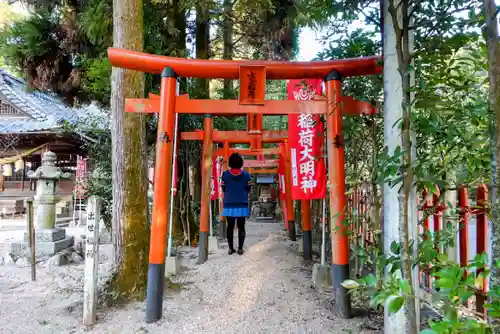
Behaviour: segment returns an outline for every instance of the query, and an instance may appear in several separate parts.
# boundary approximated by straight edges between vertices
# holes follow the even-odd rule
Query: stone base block
[[[110,233],[108,232],[101,232],[101,234],[99,236],[99,244],[108,244],[112,243],[112,238]]]
[[[43,255],[51,256],[62,250],[70,247],[74,245],[74,238],[72,235],[61,240],[50,242],[35,242],[36,256]],[[15,242],[11,244],[10,252],[12,257],[17,259],[18,258],[29,254],[29,250],[28,243],[23,241],[24,242]]]
[[[165,277],[168,277],[172,275],[176,275],[180,273],[180,259],[176,256],[168,256],[170,257],[166,257],[165,264]]]
[[[213,236],[211,237],[209,237],[209,253],[217,253],[219,249],[219,246],[217,237]]]
[[[329,265],[322,265],[318,263],[315,263],[313,267],[312,280],[315,287],[318,288],[322,289],[327,288],[331,288],[332,286],[332,273],[331,266]]]
[[[304,252],[303,241],[300,237],[300,239],[297,239],[298,245],[298,251],[300,255],[301,253],[301,256]]]
[[[35,232],[35,243],[52,242],[60,241],[61,240],[65,239],[66,235],[66,231],[64,229],[58,228],[53,228],[49,229],[36,229]],[[24,232],[24,241],[28,243],[29,237],[29,236],[28,232]]]

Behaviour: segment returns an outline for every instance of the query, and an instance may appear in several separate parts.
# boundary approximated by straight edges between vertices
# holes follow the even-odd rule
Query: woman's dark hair
[[[243,166],[243,158],[237,153],[233,153],[229,158],[228,164],[230,168],[235,169],[241,169]]]

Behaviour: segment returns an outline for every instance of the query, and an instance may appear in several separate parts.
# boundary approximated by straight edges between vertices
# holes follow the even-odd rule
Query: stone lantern
[[[69,178],[71,174],[65,173],[55,164],[56,160],[56,154],[52,152],[44,152],[42,159],[42,165],[35,171],[28,171],[27,176],[32,179],[36,179],[37,183],[36,193],[34,197],[34,218],[36,249],[37,253],[45,255],[52,255],[63,249],[73,246],[74,242],[73,237],[66,237],[65,229],[55,227],[56,221],[56,204],[60,199],[57,193],[57,184],[59,180]],[[28,237],[27,231],[24,236],[24,243],[12,243],[12,253],[22,252],[27,247]]]
[[[55,228],[56,212],[56,203],[60,201],[60,196],[57,195],[57,184],[60,179],[66,179],[70,177],[71,173],[63,173],[61,168],[55,166],[56,158],[55,153],[49,151],[43,154],[41,166],[35,171],[28,171],[27,176],[32,179],[36,179],[37,181],[36,193],[34,197],[35,215],[35,228],[40,229],[51,229]]]

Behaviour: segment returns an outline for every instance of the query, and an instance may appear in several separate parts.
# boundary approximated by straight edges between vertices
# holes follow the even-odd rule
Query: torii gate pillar
[[[346,227],[344,219],[347,202],[345,192],[345,174],[344,151],[342,132],[342,110],[341,75],[338,71],[334,70],[329,73],[325,79],[326,87],[326,93],[328,104],[328,111],[326,115],[328,168],[330,217],[330,228],[332,248],[332,272],[333,286],[335,298],[335,310],[337,314],[343,318],[349,318],[351,314],[351,307],[350,296],[342,285],[345,280],[349,279],[349,244]]]
[[[161,77],[161,98],[160,105],[156,151],[153,204],[149,260],[146,303],[146,322],[150,323],[158,321],[162,316],[164,278],[165,274],[166,242],[170,198],[171,194],[173,146],[175,123],[176,85],[176,74],[173,69],[167,67],[162,72]]]

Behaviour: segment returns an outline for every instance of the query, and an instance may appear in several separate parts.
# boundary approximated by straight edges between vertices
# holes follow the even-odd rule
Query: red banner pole
[[[303,254],[303,260],[312,260],[312,237],[311,206],[311,200],[300,200],[301,204],[302,230]]]
[[[344,221],[346,207],[345,180],[344,152],[342,132],[341,75],[338,71],[334,70],[327,75],[326,80],[326,94],[328,102],[328,110],[326,115],[327,133],[328,167],[330,214],[330,221],[332,252],[332,268],[333,288],[335,296],[335,310],[338,316],[345,318],[350,318],[351,314],[351,301],[347,289],[342,286],[342,283],[350,277],[349,272],[349,244],[347,230]]]

